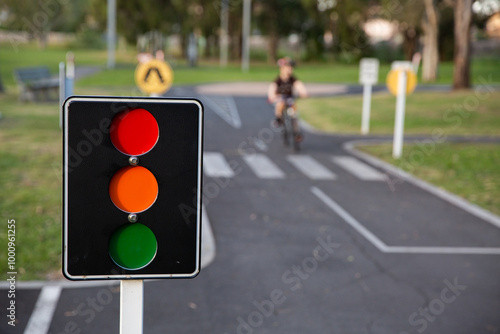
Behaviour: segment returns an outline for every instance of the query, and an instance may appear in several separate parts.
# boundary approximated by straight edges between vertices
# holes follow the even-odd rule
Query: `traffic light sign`
[[[192,99],[93,97],[71,97],[63,104],[63,163],[64,167],[63,200],[63,274],[71,280],[104,279],[187,278],[196,276],[200,269],[201,223],[201,188],[203,108],[199,101]]]

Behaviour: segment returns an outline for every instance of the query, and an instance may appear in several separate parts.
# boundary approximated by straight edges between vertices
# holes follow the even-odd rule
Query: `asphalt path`
[[[497,216],[487,216],[424,187],[401,174],[389,171],[347,148],[346,143],[360,137],[336,136],[306,132],[301,152],[297,153],[283,146],[279,132],[270,126],[272,109],[261,95],[243,89],[243,94],[228,86],[218,92],[205,87],[172,89],[168,96],[197,96],[205,104],[205,152],[204,203],[215,239],[215,257],[194,280],[146,281],[144,287],[144,333],[384,333],[500,333],[500,227]],[[112,282],[84,287],[70,282],[62,286],[57,283],[19,287],[16,295],[17,311],[17,327],[8,326],[5,315],[0,325],[0,333],[25,333],[35,309],[44,309],[40,296],[56,295],[52,313],[45,315],[47,333],[119,333],[119,286]],[[5,311],[7,289],[1,288],[0,302]],[[372,179],[362,179],[360,175],[373,175]]]

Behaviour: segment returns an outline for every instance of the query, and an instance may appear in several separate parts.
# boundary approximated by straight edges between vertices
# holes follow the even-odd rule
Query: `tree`
[[[338,52],[342,61],[351,62],[355,62],[368,54],[370,47],[369,48],[368,38],[363,29],[363,24],[367,18],[367,2],[363,0],[339,0],[334,8],[333,8],[335,20],[334,27],[334,37],[337,41],[334,47],[334,51]]]
[[[436,80],[439,59],[438,48],[439,24],[439,14],[437,9],[435,0],[424,0],[425,10],[425,14],[422,21],[422,29],[424,33],[423,39],[422,72],[422,77],[423,81],[431,82]]]
[[[397,1],[391,0],[382,0],[381,2],[384,9],[384,15],[382,17],[390,21],[398,21],[399,30],[403,37],[403,51],[407,60],[411,60],[418,48],[418,43],[421,32],[420,29],[424,12],[424,3],[420,0],[401,0]]]
[[[453,85],[453,90],[470,88],[470,29],[472,18],[472,0],[456,0],[455,5],[455,10],[454,14],[455,20],[454,32],[455,42],[454,62]]]
[[[301,32],[306,44],[306,57],[309,59],[316,59],[322,57],[326,51],[325,34],[329,39],[328,43],[334,55],[342,61],[347,62],[352,62],[358,60],[369,53],[369,46],[368,39],[363,29],[363,24],[366,20],[367,16],[367,12],[370,5],[370,0],[301,0],[304,7],[307,18],[301,26]]]
[[[48,32],[56,25],[61,23],[64,18],[61,14],[63,11],[63,1],[50,1],[45,2],[41,1],[23,0],[5,0],[3,7],[7,9],[8,17],[7,21],[5,25],[8,29],[24,31],[29,33],[30,37],[37,39],[39,47],[44,48],[46,45]]]
[[[301,3],[295,0],[254,0],[254,12],[255,21],[264,34],[267,34],[268,40],[268,44],[267,59],[269,63],[275,63],[277,58],[278,45],[281,37],[286,36],[294,32],[299,32],[303,23],[307,20],[307,16]]]

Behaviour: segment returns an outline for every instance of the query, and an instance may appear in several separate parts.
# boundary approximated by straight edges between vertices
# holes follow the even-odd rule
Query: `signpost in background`
[[[64,103],[65,99],[72,95],[74,91],[75,71],[75,58],[73,52],[68,52],[66,55],[66,65],[63,61],[59,63],[59,102],[61,107]],[[62,128],[62,121],[63,117],[62,113],[62,109],[60,107],[59,122],[59,127]]]
[[[243,7],[242,30],[242,72],[248,72],[250,67],[249,63],[250,55],[251,19],[251,0],[243,0]]]
[[[395,127],[394,125],[393,153],[393,157],[397,159],[401,158],[404,135],[404,125],[405,111],[406,95],[411,93],[415,90],[417,83],[417,77],[413,70],[413,64],[410,62],[402,61],[398,61],[392,63],[391,70],[387,77],[386,83],[389,90],[392,94],[396,96]]]
[[[363,58],[360,62],[360,72],[359,81],[363,86],[363,97],[362,118],[361,133],[365,135],[369,133],[370,116],[371,104],[371,100],[372,86],[378,82],[379,60],[375,58]]]
[[[116,38],[116,9],[117,7],[116,0],[107,0],[107,30],[106,34],[107,44],[107,69],[115,69],[115,60]]]

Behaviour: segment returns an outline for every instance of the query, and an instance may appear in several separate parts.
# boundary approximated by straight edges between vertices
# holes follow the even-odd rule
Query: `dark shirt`
[[[276,93],[281,95],[284,97],[293,97],[293,86],[297,78],[292,75],[286,81],[281,79],[281,77],[276,78],[273,83],[276,83],[277,87]]]

